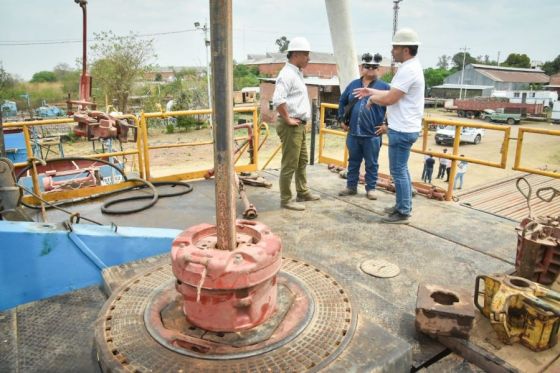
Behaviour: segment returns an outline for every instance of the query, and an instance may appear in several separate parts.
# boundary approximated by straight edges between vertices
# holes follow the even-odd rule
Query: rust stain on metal
[[[471,296],[468,291],[461,289],[455,289],[437,285],[420,283],[418,288],[416,312],[416,321],[415,323],[417,330],[430,335],[449,336],[463,338],[468,338],[473,325],[474,317],[474,307],[471,300]]]

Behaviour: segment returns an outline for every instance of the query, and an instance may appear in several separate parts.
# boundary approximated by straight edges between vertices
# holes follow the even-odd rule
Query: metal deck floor
[[[381,222],[383,208],[394,204],[394,195],[380,191],[378,201],[368,201],[362,188],[357,196],[340,198],[336,195],[345,185],[345,181],[327,170],[325,165],[308,166],[308,180],[310,188],[322,195],[321,201],[308,203],[306,212],[298,212],[280,209],[277,171],[260,172],[274,184],[272,189],[248,187],[248,195],[259,211],[258,220],[268,225],[283,240],[284,256],[299,258],[325,270],[338,279],[359,307],[360,318],[377,325],[412,345],[413,367],[420,367],[446,349],[442,345],[416,332],[414,326],[417,285],[421,282],[458,286],[473,290],[475,277],[480,274],[512,271],[516,246],[515,222],[449,203],[439,202],[419,196],[414,198],[414,210],[410,225],[386,225]],[[86,351],[91,344],[92,336],[91,324],[103,302],[101,291],[89,288],[64,295],[53,305],[50,300],[28,304],[0,314],[0,371],[16,371],[14,367],[24,368],[23,362],[27,354],[47,355],[41,349],[48,348],[53,357],[49,361],[54,362],[69,358],[91,360],[91,351]],[[215,221],[213,180],[193,182],[194,192],[185,196],[162,199],[152,208],[141,213],[125,216],[102,216],[97,201],[67,208],[99,221],[126,226],[138,226],[182,229],[195,224]],[[70,322],[75,312],[81,313],[84,319],[64,327],[66,333],[76,336],[81,352],[72,352],[76,342],[57,339],[45,345],[34,344],[33,339],[42,337],[32,335],[25,337],[20,330],[31,330],[32,326],[24,323],[34,323],[45,328],[44,338],[54,335],[61,325],[35,318],[22,318],[18,315],[34,307],[39,308],[36,312],[50,314],[50,308],[54,307],[60,316]],[[401,272],[397,277],[386,279],[371,277],[360,271],[359,266],[362,261],[372,258],[382,258],[399,265]],[[50,221],[57,222],[66,218],[61,212],[49,212]],[[62,309],[60,305],[78,303],[89,309]],[[84,292],[93,298],[88,302],[77,302]],[[12,322],[17,315],[17,323]]]

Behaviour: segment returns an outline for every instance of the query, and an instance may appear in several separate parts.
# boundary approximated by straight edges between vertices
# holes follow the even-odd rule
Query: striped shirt
[[[291,118],[295,118],[303,120],[310,120],[311,116],[311,111],[307,89],[301,70],[296,66],[288,62],[281,70],[276,80],[275,89],[272,100],[274,108],[276,108],[282,104],[286,104],[288,114]]]

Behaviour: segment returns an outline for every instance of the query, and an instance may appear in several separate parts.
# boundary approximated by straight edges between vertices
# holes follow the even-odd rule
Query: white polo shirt
[[[307,90],[302,71],[296,66],[288,62],[281,70],[276,80],[272,101],[275,108],[282,104],[286,104],[288,115],[293,118],[297,118],[303,120],[309,120],[311,117],[311,109]]]
[[[420,132],[424,108],[424,98],[425,82],[422,68],[417,57],[413,57],[403,63],[398,69],[391,82],[391,87],[399,90],[405,93],[395,104],[387,106],[387,121],[390,129],[400,132]]]

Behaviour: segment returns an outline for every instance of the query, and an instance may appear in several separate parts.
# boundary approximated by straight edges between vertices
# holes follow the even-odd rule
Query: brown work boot
[[[377,196],[375,192],[375,190],[369,190],[368,192],[367,190],[366,197],[370,200],[377,200]]]
[[[339,192],[338,195],[339,196],[349,196],[358,194],[356,189],[345,188],[345,189]]]
[[[298,202],[315,201],[320,200],[320,196],[316,194],[313,194],[310,192],[307,193],[302,195],[297,195],[296,201]]]
[[[305,205],[302,204],[297,202],[289,201],[290,202],[282,203],[281,202],[281,207],[287,209],[297,211],[304,211],[305,209]]]

